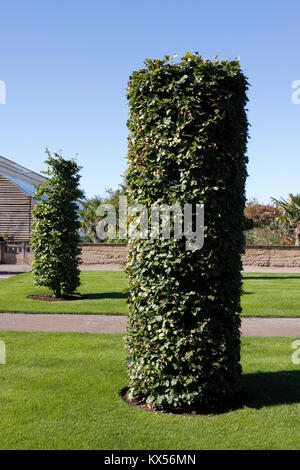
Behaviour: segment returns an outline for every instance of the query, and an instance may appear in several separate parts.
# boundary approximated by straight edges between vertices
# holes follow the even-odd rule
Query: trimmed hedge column
[[[130,114],[128,125],[130,131],[128,157],[127,186],[130,199],[136,203],[150,204],[203,203],[205,212],[205,240],[202,250],[186,251],[185,240],[139,240],[131,243],[129,258],[126,270],[129,282],[129,304],[130,310],[127,337],[129,384],[129,396],[167,408],[199,409],[205,411],[220,411],[232,406],[239,391],[241,374],[240,357],[240,334],[241,256],[244,245],[243,235],[246,169],[247,118],[245,113],[247,82],[238,61],[208,61],[198,55],[187,54],[179,63],[172,62],[168,56],[163,60],[146,60],[145,68],[133,73],[129,79],[128,95]]]

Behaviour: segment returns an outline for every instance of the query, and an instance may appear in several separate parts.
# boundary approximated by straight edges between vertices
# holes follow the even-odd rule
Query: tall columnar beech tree
[[[83,192],[79,189],[80,169],[74,159],[66,160],[56,153],[54,158],[47,149],[46,153],[48,157],[45,163],[49,166],[45,173],[50,177],[36,189],[35,197],[39,200],[34,209],[34,221],[32,233],[32,245],[34,256],[33,271],[35,285],[49,287],[59,298],[62,294],[71,295],[80,284],[79,272],[80,252],[78,245],[80,240],[79,233],[80,223],[78,217],[78,199],[83,197]]]
[[[134,202],[146,204],[203,203],[205,212],[205,240],[202,250],[186,250],[185,239],[156,240],[150,239],[132,241],[126,270],[129,282],[129,320],[127,332],[129,383],[129,396],[164,407],[195,408],[206,410],[222,410],[231,406],[239,391],[241,374],[240,357],[240,335],[241,255],[244,245],[243,231],[244,221],[246,166],[247,162],[246,151],[248,125],[245,109],[248,83],[240,68],[239,61],[208,61],[198,55],[188,54],[175,64],[168,55],[162,60],[146,60],[144,69],[133,72],[129,80],[128,93],[130,116],[128,121],[129,137],[127,184],[128,193]]]

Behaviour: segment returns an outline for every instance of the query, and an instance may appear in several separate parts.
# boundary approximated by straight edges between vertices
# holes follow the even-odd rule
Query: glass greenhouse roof
[[[3,176],[18,186],[24,193],[28,195],[32,195],[35,191],[35,186],[32,184],[19,180],[18,179],[8,175],[4,174],[1,175]]]
[[[21,189],[26,195],[31,196],[35,193],[35,186],[47,180],[47,178],[24,167],[1,156],[0,157],[0,175],[4,177],[13,183]],[[83,207],[80,201],[77,201],[78,209],[82,211]],[[34,202],[37,203],[39,199],[33,198]],[[47,199],[46,195],[43,199]]]
[[[46,180],[45,177],[22,166],[4,157],[0,156],[0,175],[7,176],[17,179],[16,180],[28,183],[32,185],[38,184]]]

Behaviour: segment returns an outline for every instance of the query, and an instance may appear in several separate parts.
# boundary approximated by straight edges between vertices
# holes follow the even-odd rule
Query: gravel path
[[[274,273],[285,274],[289,273],[292,274],[296,274],[300,273],[300,267],[271,267],[251,266],[246,266],[243,271],[245,273]]]
[[[68,332],[110,333],[125,333],[127,317],[118,315],[83,315],[61,314],[48,314],[0,313],[0,330],[29,331]],[[243,318],[242,323],[241,332],[243,336],[277,336],[300,337],[300,318]]]
[[[20,265],[16,264],[14,265],[10,265],[0,264],[0,280],[3,280],[11,277],[17,274],[22,274],[20,273],[28,272],[32,269],[30,265]]]
[[[243,336],[257,336],[259,337],[268,336],[300,337],[300,318],[243,318],[242,323],[241,332]],[[1,325],[1,319],[0,322]]]
[[[243,272],[248,273],[293,273],[295,274],[300,273],[300,267],[272,267],[250,266],[245,266]],[[8,265],[0,264],[0,277],[6,275],[10,276],[16,274],[24,272],[28,272],[32,269],[30,265]],[[124,266],[119,265],[115,264],[95,264],[91,265],[83,265],[79,268],[84,271],[119,271],[124,269]]]
[[[121,333],[125,332],[127,317],[118,315],[98,315],[57,314],[36,314],[14,313],[0,313],[0,330],[38,331],[71,332],[107,333]]]

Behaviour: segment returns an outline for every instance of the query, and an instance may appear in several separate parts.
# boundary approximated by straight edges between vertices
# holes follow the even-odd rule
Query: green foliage
[[[8,239],[9,238],[7,233],[5,232],[3,232],[1,236],[0,234],[0,241],[7,241]]]
[[[245,245],[267,246],[290,245],[294,245],[294,235],[291,230],[287,228],[281,224],[270,224],[272,225],[261,227],[255,227],[246,231],[245,232]]]
[[[279,200],[272,198],[276,204],[281,210],[281,214],[278,215],[278,221],[283,223],[289,227],[294,227],[300,220],[300,194],[297,195],[289,194],[287,200],[280,198]]]
[[[97,214],[97,209],[100,204],[111,204],[115,209],[117,218],[119,213],[119,197],[124,194],[124,187],[121,185],[120,189],[114,190],[110,188],[106,190],[106,197],[97,196],[97,195],[82,202],[83,207],[79,214],[81,226],[81,230],[83,231],[83,236],[81,241],[88,243],[98,243],[103,241],[98,238],[96,229],[98,223],[101,218]],[[103,240],[108,243],[121,243],[124,241],[118,238],[114,239]]]
[[[83,196],[83,192],[79,189],[80,169],[75,160],[65,160],[57,154],[53,158],[47,149],[47,160],[48,170],[44,173],[50,176],[45,182],[38,186],[34,196],[39,200],[34,209],[34,221],[32,233],[32,246],[34,255],[33,270],[35,284],[39,286],[45,286],[54,292],[56,296],[60,297],[62,293],[71,294],[76,290],[80,283],[79,273],[80,251],[78,244],[80,240],[78,231],[80,227],[78,216],[78,205],[77,200]]]
[[[279,216],[281,212],[277,206],[273,204],[261,204],[254,198],[246,202],[245,210],[245,214],[246,218],[252,220],[254,227],[263,227],[272,225],[277,217]]]
[[[240,359],[240,335],[241,255],[244,245],[244,219],[246,167],[247,119],[245,111],[247,83],[238,61],[211,62],[189,52],[178,64],[168,60],[147,60],[145,68],[133,73],[129,80],[128,95],[130,115],[128,125],[130,131],[128,156],[127,189],[132,201],[145,204],[203,203],[205,208],[205,241],[202,250],[185,251],[185,240],[140,240],[132,242],[126,271],[129,282],[129,322],[127,332],[128,364],[130,384],[130,396],[168,408],[198,408],[206,410],[218,410],[230,407],[238,392],[241,374]]]
[[[273,200],[281,210],[281,214],[276,219],[277,223],[285,226],[294,230],[295,238],[295,245],[300,247],[300,194],[294,195],[290,193],[287,200],[282,198],[278,200],[273,197]]]
[[[254,198],[246,202],[245,215],[247,223],[245,229],[246,230],[245,235],[246,245],[264,245],[268,246],[273,245],[289,245],[294,243],[294,233],[290,226],[284,222],[283,215],[283,210],[277,202],[272,204],[261,204]]]
[[[80,221],[81,229],[83,232],[83,236],[81,241],[89,243],[96,243],[99,241],[97,236],[96,229],[97,217],[96,212],[99,205],[103,203],[103,197],[95,195],[97,196],[89,198],[82,202],[83,208],[79,212]]]

